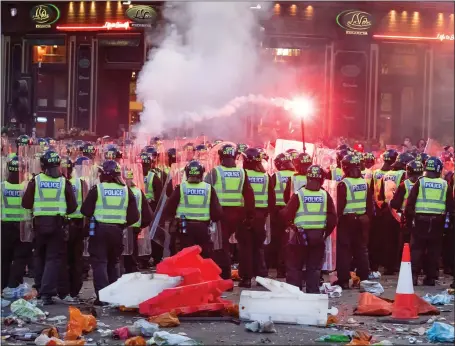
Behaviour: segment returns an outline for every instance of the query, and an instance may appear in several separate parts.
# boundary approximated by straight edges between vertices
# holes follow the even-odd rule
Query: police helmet
[[[47,169],[59,167],[61,162],[61,159],[58,153],[54,151],[50,150],[48,150],[40,157],[40,161],[42,169],[46,170]]]
[[[116,161],[112,160],[105,160],[100,168],[101,173],[104,175],[114,177],[119,177],[121,174],[121,170],[120,166]]]
[[[246,151],[249,147],[247,144],[242,143],[238,143],[237,146],[237,151],[238,153],[242,153]]]
[[[37,139],[37,144],[42,147],[47,145],[49,144],[45,138],[41,138],[41,137]]]
[[[297,157],[292,160],[293,164],[297,170],[300,174],[306,174],[306,173],[308,169],[312,164],[312,159],[310,155],[306,153],[299,153]]]
[[[388,163],[391,164],[395,162],[398,156],[398,152],[394,149],[387,149],[382,155],[383,161]]]
[[[430,156],[426,161],[424,168],[424,175],[429,177],[432,178],[440,177],[443,169],[443,164],[441,160],[437,157],[435,156]]]
[[[61,158],[60,166],[63,168],[70,169],[71,169],[75,166],[74,165],[72,161],[69,156],[65,156]]]
[[[341,166],[344,173],[348,176],[353,177],[357,177],[358,173],[360,173],[360,160],[358,156],[351,154],[347,154],[341,161]]]
[[[259,150],[256,148],[247,148],[244,153],[243,151],[244,162],[253,163],[257,163],[255,162],[261,163],[262,161],[262,156],[260,150]]]
[[[111,148],[104,153],[104,158],[107,160],[123,159],[123,154],[120,150],[115,147],[114,147],[112,148]]]
[[[374,154],[370,152],[367,152],[363,154],[363,156],[366,168],[371,168],[375,163],[375,158]]]
[[[91,159],[95,156],[96,150],[95,146],[93,144],[89,143],[84,143],[84,144],[81,148],[83,155]]]
[[[51,137],[46,137],[46,139],[50,146],[51,145],[55,145],[56,143],[55,139],[54,139]]]
[[[336,152],[336,160],[338,165],[341,165],[341,162],[345,156],[350,154],[351,152],[347,149],[341,149]]]
[[[183,150],[186,151],[193,151],[193,152],[195,151],[195,147],[193,143],[191,142],[186,143],[183,147]]]
[[[289,149],[285,152],[288,153],[290,155],[292,160],[296,159],[299,154],[299,152],[295,149]]]
[[[158,152],[155,146],[148,146],[144,148],[144,151],[148,154],[149,154],[151,158],[156,159],[158,155]]]
[[[8,172],[19,172],[20,168],[19,161],[19,159],[17,155],[13,155],[7,162],[7,168]]]
[[[208,150],[206,145],[202,144],[200,144],[196,146],[195,149],[198,152],[203,153],[201,152],[206,152]]]
[[[31,144],[31,141],[29,136],[25,135],[20,135],[16,140],[16,145],[19,146],[27,146]]]
[[[322,185],[324,181],[324,176],[325,174],[321,166],[317,165],[310,165],[307,169],[306,174],[308,182],[313,181],[315,181]]]
[[[215,146],[223,142],[223,140],[219,139],[218,139],[214,141],[213,146]]]
[[[337,145],[336,151],[347,150],[349,149],[349,146],[346,144],[342,144],[338,146]]]
[[[167,152],[169,164],[170,166],[172,163],[176,163],[176,153],[177,153],[175,148],[171,148],[167,150]]]
[[[155,138],[151,139],[150,144],[153,145],[158,145],[162,143],[162,139],[161,141],[160,137],[156,136],[158,137],[153,137]]]
[[[85,156],[81,156],[77,158],[74,164],[74,166],[80,166],[84,165],[84,163],[85,161],[87,165],[90,161],[91,160],[87,157]]]
[[[261,154],[262,159],[266,161],[268,161],[270,159],[269,156],[264,148],[261,147],[257,147],[259,148],[256,148]]]
[[[218,154],[221,160],[222,159],[235,159],[237,155],[237,151],[235,147],[233,145],[229,144],[225,144],[218,150]]]
[[[406,165],[415,158],[409,153],[405,152],[406,153],[400,153],[397,157],[395,161],[391,166],[391,167],[399,169],[405,169]]]
[[[134,178],[134,173],[132,168],[126,167],[123,170],[123,175],[124,179],[131,180]]]
[[[422,152],[422,153],[417,154],[416,160],[420,161],[425,167],[426,161],[431,157],[426,153]]]
[[[275,157],[274,161],[275,167],[279,170],[294,170],[294,167],[292,163],[292,157],[287,153],[281,153]]]
[[[413,176],[420,176],[423,174],[424,168],[423,164],[420,161],[416,160],[411,160],[406,166],[406,172],[408,177]]]
[[[138,161],[140,163],[144,166],[150,166],[152,161],[152,159],[151,155],[145,152],[139,154]]]
[[[186,165],[185,170],[185,174],[188,182],[193,183],[198,183],[202,181],[203,175],[205,171],[204,167],[203,166],[200,162],[196,160],[192,160]]]

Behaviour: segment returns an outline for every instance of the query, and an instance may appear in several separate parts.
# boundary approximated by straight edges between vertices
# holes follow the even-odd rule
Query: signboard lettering
[[[441,41],[447,40],[452,41],[454,41],[455,39],[455,38],[454,34],[448,35],[450,34],[446,34],[440,33],[437,35],[437,38]]]
[[[30,16],[35,25],[36,28],[51,28],[52,24],[54,24],[60,17],[60,10],[55,5],[51,4],[41,4],[33,7],[30,12]]]
[[[368,31],[372,25],[372,15],[367,12],[356,10],[347,10],[337,14],[336,21],[339,26],[345,30],[346,34],[353,35],[368,35]]]
[[[151,27],[155,21],[157,17],[157,13],[152,7],[144,5],[136,5],[129,8],[124,14],[132,21],[131,26],[134,27]]]
[[[83,129],[90,129],[90,114],[91,90],[91,47],[88,45],[79,45],[77,53],[77,73],[78,77],[77,80],[76,112],[76,117],[75,122],[77,126]]]

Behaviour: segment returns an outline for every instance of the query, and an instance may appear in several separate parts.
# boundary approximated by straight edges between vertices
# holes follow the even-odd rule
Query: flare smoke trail
[[[264,97],[251,95],[258,92],[264,81],[271,82],[259,72],[259,66],[263,67],[264,62],[260,62],[260,52],[259,41],[260,27],[257,11],[250,10],[251,2],[180,2],[165,10],[163,15],[171,24],[166,26],[164,38],[158,47],[149,52],[148,60],[139,74],[136,92],[139,100],[145,105],[136,132],[150,135],[161,133],[167,129],[214,117],[230,115],[247,103],[272,104],[279,105]],[[235,125],[230,121],[230,127]]]

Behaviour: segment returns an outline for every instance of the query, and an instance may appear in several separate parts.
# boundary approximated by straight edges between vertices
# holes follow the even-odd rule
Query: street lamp
[[[310,98],[304,97],[297,97],[291,100],[290,100],[286,108],[286,109],[291,111],[295,116],[300,118],[301,124],[301,129],[303,149],[304,154],[306,150],[305,143],[305,136],[304,119],[311,117],[314,112],[314,106],[313,102]]]

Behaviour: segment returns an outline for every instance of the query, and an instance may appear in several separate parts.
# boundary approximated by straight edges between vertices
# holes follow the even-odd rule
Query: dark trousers
[[[231,267],[230,246],[229,239],[233,233],[239,232],[244,228],[243,223],[245,219],[245,213],[243,207],[223,207],[223,218],[221,222],[222,242],[222,249],[213,251],[213,258],[214,260],[222,270],[221,277],[224,279],[231,279]]]
[[[89,244],[89,251],[91,264],[93,272],[93,281],[96,295],[98,296],[99,291],[117,280],[119,276],[119,263],[123,248],[123,229],[118,225],[111,225],[99,223],[96,228],[94,236],[90,237]]]
[[[400,232],[401,234],[400,224],[392,215],[389,209],[386,209],[382,220],[384,221],[378,226],[381,227],[381,234],[382,254],[383,258],[382,262],[385,268],[385,271],[390,273],[395,272],[399,269],[399,265],[401,261],[401,255],[399,247],[400,240]]]
[[[151,258],[153,259],[154,263],[155,266],[162,261],[164,252],[164,250],[163,246],[152,240],[151,241]],[[165,228],[165,219],[163,214],[162,213],[161,219],[158,226],[159,227]],[[151,201],[149,204],[153,212],[155,212],[157,207],[157,202]],[[156,232],[159,232],[158,228],[157,230]],[[147,257],[149,256],[145,256],[143,257]]]
[[[20,239],[20,222],[9,222],[1,221],[1,228],[1,286],[2,290],[6,287],[14,288],[20,285],[23,281],[26,266],[32,254],[32,243],[23,243]]]
[[[286,269],[286,253],[287,241],[286,226],[285,224],[279,215],[279,211],[281,211],[285,206],[276,206],[271,216],[271,240],[270,244],[266,248],[266,256],[267,268],[271,268],[275,267],[277,269],[277,273],[279,277],[285,277]]]
[[[337,227],[337,249],[336,253],[337,265],[337,272],[339,284],[349,284],[350,274],[350,267],[353,260],[357,268],[357,274],[361,280],[367,280],[369,273],[369,261],[367,245],[368,245],[368,236],[370,223],[366,215],[361,216],[351,215],[342,215],[339,219]]]
[[[187,220],[186,233],[179,233],[180,246],[183,248],[190,247],[196,245],[200,246],[202,250],[200,255],[204,258],[211,258],[212,256],[213,246],[210,235],[208,229],[208,222],[198,221],[193,221]]]
[[[434,279],[438,278],[439,259],[441,255],[442,245],[442,239],[444,224],[444,217],[422,217],[416,216],[415,223],[415,227],[412,231],[411,236],[411,262],[413,275],[418,275],[422,268],[427,279]]]
[[[34,221],[35,239],[35,249],[34,253],[35,259],[35,288],[42,297],[51,297],[57,295],[57,290],[61,266],[65,258],[65,232],[62,227],[63,225],[63,218],[59,217],[44,216],[42,217],[35,217]]]
[[[138,272],[138,265],[137,261],[138,253],[138,236],[141,230],[140,228],[133,228],[134,242],[133,247],[133,251],[131,255],[123,255],[122,257],[124,270],[126,274],[131,273]]]
[[[58,289],[58,294],[62,299],[68,295],[75,298],[79,293],[82,287],[83,281],[82,277],[83,275],[83,266],[84,236],[83,224],[84,220],[82,219],[74,219],[70,220],[68,238],[66,242],[64,259],[66,258],[66,262],[63,260],[61,268]]]
[[[303,266],[306,265],[306,271],[305,275],[306,285],[306,293],[319,293],[319,282],[324,259],[325,243],[323,242],[313,246],[309,246],[289,244],[286,247],[286,283],[299,287],[302,290],[303,270]]]
[[[265,265],[264,252],[264,243],[266,236],[265,225],[267,214],[267,210],[257,208],[253,222],[248,228],[243,228],[236,232],[236,238],[238,242],[239,262],[239,276],[243,279],[250,279],[255,276],[259,276],[266,277],[268,273]]]

